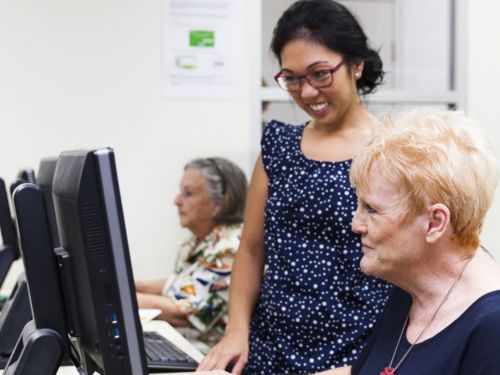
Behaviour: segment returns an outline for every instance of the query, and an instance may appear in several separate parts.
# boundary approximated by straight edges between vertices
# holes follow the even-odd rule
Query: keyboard
[[[151,371],[166,371],[175,370],[176,372],[193,371],[197,368],[198,363],[179,349],[164,337],[155,332],[144,331],[143,333],[144,343],[148,368]],[[0,354],[0,369],[4,369],[10,356],[5,354]],[[64,365],[73,365],[69,361],[61,364]]]
[[[194,371],[198,365],[193,359],[179,349],[164,337],[155,332],[149,331],[144,331],[143,334],[147,362],[149,370],[159,370]]]

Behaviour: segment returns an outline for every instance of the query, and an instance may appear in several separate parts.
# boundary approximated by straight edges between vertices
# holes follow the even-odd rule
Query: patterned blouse
[[[234,257],[240,243],[242,224],[234,225],[217,225],[197,246],[195,237],[193,236],[181,245],[175,265],[174,274],[167,281],[164,288],[164,295],[174,301],[186,315],[191,324],[196,328],[196,339],[211,346],[222,338],[227,319],[228,290]]]
[[[301,142],[304,126],[293,126],[274,121],[266,127],[262,141],[262,154],[264,167],[268,178],[268,195],[265,211],[265,252],[267,269],[253,316],[251,326],[249,359],[246,370],[246,375],[307,374],[353,363],[363,348],[384,305],[391,288],[386,282],[367,276],[360,271],[359,263],[362,256],[359,236],[351,231],[352,216],[357,206],[357,198],[349,180],[350,160],[335,162],[310,160],[301,152]]]

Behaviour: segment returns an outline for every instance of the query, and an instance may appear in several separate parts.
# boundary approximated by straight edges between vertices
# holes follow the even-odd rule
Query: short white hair
[[[426,202],[431,204],[442,203],[448,207],[454,232],[454,239],[459,246],[474,251],[479,245],[479,237],[485,216],[492,202],[499,178],[499,167],[491,145],[479,129],[475,121],[456,111],[439,111],[421,108],[407,112],[386,114],[381,116],[368,144],[354,159],[351,169],[351,182],[356,188],[369,189],[368,172],[375,161],[379,170],[386,171],[392,177],[405,201],[407,212],[405,216],[406,220],[414,218],[422,211]]]

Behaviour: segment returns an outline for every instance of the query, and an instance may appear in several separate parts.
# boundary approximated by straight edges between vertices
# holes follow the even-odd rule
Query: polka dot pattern
[[[387,298],[391,286],[380,280],[366,276],[359,270],[359,262],[362,255],[359,237],[352,232],[350,227],[357,200],[348,178],[351,160],[340,162],[323,162],[307,159],[301,152],[300,143],[304,126],[293,126],[274,121],[266,127],[262,141],[262,152],[264,167],[269,178],[268,195],[265,211],[265,252],[267,268],[256,308],[252,317],[250,339],[250,354],[246,374],[304,374],[349,364],[357,359]]]

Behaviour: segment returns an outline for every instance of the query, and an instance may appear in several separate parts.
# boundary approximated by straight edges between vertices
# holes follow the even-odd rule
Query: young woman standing
[[[276,81],[312,119],[306,124],[294,127],[274,120],[266,127],[262,141],[262,151],[257,161],[250,185],[242,238],[233,269],[228,323],[225,338],[211,351],[200,365],[199,370],[224,369],[228,364],[233,366],[233,373],[238,374],[245,368],[245,374],[302,374],[350,364],[356,359],[364,346],[391,288],[386,282],[366,276],[360,271],[359,262],[362,255],[359,236],[351,231],[352,216],[357,207],[357,199],[348,177],[352,158],[363,146],[376,119],[363,107],[360,94],[372,92],[383,79],[382,63],[377,52],[369,48],[365,34],[352,14],[343,6],[331,0],[299,0],[284,12],[275,29],[271,48],[279,61],[281,69],[276,75]]]

